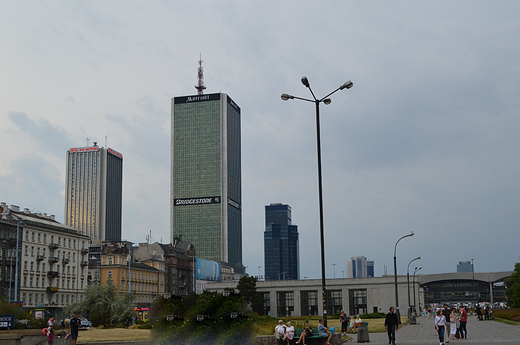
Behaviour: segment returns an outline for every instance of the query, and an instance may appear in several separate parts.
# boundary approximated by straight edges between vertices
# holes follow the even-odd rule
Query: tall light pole
[[[331,264],[333,265],[333,273],[334,271],[333,276],[335,279],[335,268],[336,264],[335,263]]]
[[[401,237],[396,243],[394,249],[394,258],[393,256],[394,262],[394,280],[395,290],[396,312],[399,324],[401,323],[400,320],[400,314],[398,296],[397,275],[396,251],[397,246],[399,242],[403,239],[407,237],[410,237],[414,235],[413,230],[411,233]]]
[[[417,315],[416,306],[416,300],[415,289],[416,291],[415,282],[415,278],[416,272],[417,272],[423,268],[421,267],[417,268],[416,266],[413,275],[413,291],[414,307],[413,305],[414,314]]]
[[[472,263],[472,276],[473,274],[472,283],[473,290],[474,304],[475,309],[476,307],[476,303],[477,303],[475,291],[475,285],[474,268],[474,260],[473,258],[471,259]]]
[[[321,250],[322,287],[323,318],[325,327],[327,327],[327,313],[326,292],[325,269],[325,260],[324,237],[323,206],[322,183],[321,151],[320,123],[319,112],[319,106],[321,102],[328,106],[331,102],[329,96],[340,90],[352,88],[353,84],[351,81],[348,81],[326,96],[320,99],[316,98],[310,86],[308,79],[304,76],[301,80],[304,85],[308,88],[312,95],[314,100],[294,96],[283,93],[280,98],[285,101],[292,99],[297,99],[315,103],[316,115],[317,143],[318,177],[319,203],[320,230]]]
[[[410,292],[409,275],[409,268],[410,264],[414,261],[422,259],[420,258],[422,257],[418,257],[410,261],[407,267],[407,279],[408,305],[408,315],[410,318],[411,314],[411,307]]]
[[[20,226],[20,222],[22,222],[22,226],[24,224],[24,220],[18,219],[16,219],[17,227],[17,232],[16,251],[16,257],[15,276],[15,284],[14,299],[18,301],[18,294],[17,296],[18,290],[18,274],[19,268],[18,270],[19,264],[19,250],[20,252],[19,245],[19,236],[20,238],[19,232]]]

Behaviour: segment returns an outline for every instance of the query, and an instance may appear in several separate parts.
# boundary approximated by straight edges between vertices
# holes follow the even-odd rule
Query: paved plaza
[[[474,343],[495,344],[507,345],[520,344],[520,325],[516,326],[493,321],[478,321],[476,316],[469,316],[467,325],[468,339],[451,340],[447,345],[453,344],[458,345]],[[439,344],[438,334],[435,329],[434,318],[422,317],[417,317],[418,325],[408,325],[399,329],[396,333],[396,345],[405,344]],[[369,333],[370,344],[388,344],[388,337],[386,333]],[[350,342],[357,343],[356,337]]]

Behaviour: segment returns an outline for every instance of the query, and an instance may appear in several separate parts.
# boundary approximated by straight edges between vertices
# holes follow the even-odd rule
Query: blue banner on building
[[[221,268],[219,263],[212,261],[196,258],[196,279],[203,280],[221,282]]]

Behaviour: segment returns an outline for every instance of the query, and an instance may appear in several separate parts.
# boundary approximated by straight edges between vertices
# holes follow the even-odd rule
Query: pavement
[[[449,343],[446,343],[447,339],[445,335],[445,345],[457,345],[478,343],[508,345],[520,345],[520,325],[510,325],[495,321],[478,321],[476,316],[468,316],[467,331],[468,335],[467,339],[451,340],[451,334],[449,339]],[[417,317],[417,325],[407,325],[401,328],[396,331],[396,345],[405,344],[440,344],[437,331],[435,329],[434,318],[422,317]],[[369,333],[370,344],[388,344],[388,336],[386,332],[383,333]],[[357,343],[356,336],[348,343]]]

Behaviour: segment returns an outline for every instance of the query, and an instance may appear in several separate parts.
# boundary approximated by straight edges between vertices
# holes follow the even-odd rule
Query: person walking
[[[467,339],[467,331],[466,326],[468,318],[467,313],[467,312],[464,306],[461,307],[460,318],[460,339]]]
[[[76,345],[77,337],[78,339],[79,327],[81,322],[76,313],[74,312],[72,315],[72,316],[68,325],[69,331],[70,332],[73,344],[74,345]]]
[[[438,333],[440,342],[440,345],[444,345],[444,331],[445,329],[446,319],[442,312],[442,308],[437,311],[437,315],[435,318],[435,327]]]
[[[340,317],[341,326],[342,326],[341,332],[342,332],[344,336],[348,330],[349,326],[349,319],[348,315],[346,315],[344,311],[342,311]]]
[[[389,340],[389,344],[393,344],[395,345],[395,331],[397,330],[398,326],[398,320],[397,316],[394,312],[394,307],[390,307],[389,313],[386,315],[385,322],[385,328],[387,331]]]
[[[445,320],[445,329],[446,339],[446,343],[449,343],[449,339],[451,332],[451,323],[450,319],[451,311],[448,305],[446,304],[444,304],[442,311],[443,316],[444,314]]]

